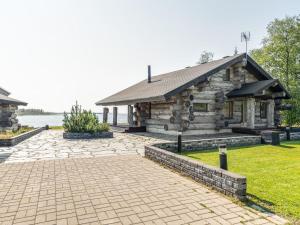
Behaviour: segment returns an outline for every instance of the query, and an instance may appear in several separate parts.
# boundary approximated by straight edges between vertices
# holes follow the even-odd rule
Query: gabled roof
[[[285,92],[287,94],[282,98],[290,98],[290,96],[286,90],[284,88],[279,82],[277,79],[273,79],[269,80],[266,80],[249,83],[243,85],[240,89],[236,89],[232,91],[227,94],[227,97],[231,98],[234,97],[239,97],[252,96],[259,95],[262,91],[266,90],[271,87],[275,90],[274,91],[280,92],[281,91]]]
[[[6,96],[10,95],[10,92],[9,92],[3,88],[1,86],[0,89],[0,94],[6,95]]]
[[[163,101],[183,91],[191,86],[205,81],[210,76],[225,68],[242,61],[245,58],[246,54],[244,53],[233,56],[225,57],[224,58],[195,66],[156,76],[151,77],[151,83],[148,83],[146,79],[132,86],[106,98],[100,101],[96,102],[96,105],[123,105],[132,104],[140,102]],[[268,80],[273,78],[265,71],[252,59],[248,56],[248,62],[246,68],[258,74],[260,80]]]

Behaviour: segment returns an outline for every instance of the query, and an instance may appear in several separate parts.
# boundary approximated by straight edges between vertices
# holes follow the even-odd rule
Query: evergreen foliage
[[[89,110],[90,111],[84,110],[82,110],[81,106],[76,102],[77,103],[73,106],[72,106],[70,115],[66,113],[64,113],[63,126],[66,132],[77,133],[95,133],[107,131],[109,130],[109,125],[105,123],[99,123],[99,120],[97,116]]]

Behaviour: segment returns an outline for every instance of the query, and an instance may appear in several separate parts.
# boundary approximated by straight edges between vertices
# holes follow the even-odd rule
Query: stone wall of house
[[[161,164],[177,171],[185,175],[190,177],[196,181],[206,185],[220,192],[233,197],[243,200],[246,198],[246,177],[235,174],[222,169],[207,165],[198,161],[190,159],[186,157],[178,155],[174,153],[152,146],[145,146],[145,157]]]
[[[17,106],[11,105],[0,105],[0,131],[13,130],[17,130],[19,125],[18,126],[18,121],[17,116],[15,112],[17,110]]]

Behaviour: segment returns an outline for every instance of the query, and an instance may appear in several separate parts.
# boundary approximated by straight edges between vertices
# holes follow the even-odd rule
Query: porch
[[[240,88],[232,91],[227,94],[228,101],[225,103],[224,112],[225,120],[227,120],[228,126],[234,130],[232,131],[237,131],[253,130],[252,134],[259,134],[261,130],[272,129],[276,128],[280,122],[279,108],[278,107],[281,103],[281,99],[287,97],[284,89],[277,80],[266,80],[245,84]]]

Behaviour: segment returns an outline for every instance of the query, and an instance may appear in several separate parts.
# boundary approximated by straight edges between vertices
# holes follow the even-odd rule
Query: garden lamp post
[[[290,127],[286,127],[286,132],[287,140],[290,141],[291,139],[290,138],[290,134],[291,130]]]
[[[226,144],[220,144],[219,147],[219,154],[220,168],[226,170],[228,169],[227,158],[227,148]]]
[[[182,132],[180,131],[178,131],[177,140],[177,149],[178,153],[181,153],[182,149]]]

